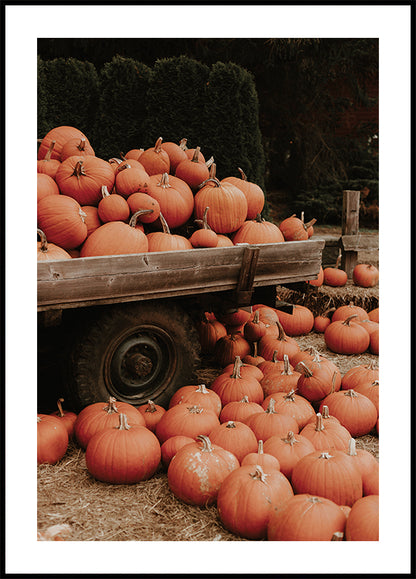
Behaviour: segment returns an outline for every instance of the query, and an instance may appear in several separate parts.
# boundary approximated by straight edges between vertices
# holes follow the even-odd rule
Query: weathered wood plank
[[[115,256],[44,262],[38,263],[38,311],[52,308],[65,308],[91,304],[141,300],[232,290],[238,287],[246,244],[227,248],[201,249],[189,251],[153,253],[122,256]],[[290,280],[312,279],[318,274],[324,242],[317,240],[309,240],[305,242],[289,242],[251,246],[259,249],[252,287],[276,284]]]
[[[347,190],[343,192],[343,202],[342,225],[342,236],[353,236],[358,235],[359,225],[360,191],[355,191]],[[358,254],[356,250],[342,251],[341,263],[341,267],[347,274],[348,278],[352,278],[352,272],[356,264],[357,264]]]
[[[374,250],[378,249],[378,238],[374,236],[368,235],[358,234],[356,235],[343,235],[340,239],[340,246],[346,251],[353,251]]]

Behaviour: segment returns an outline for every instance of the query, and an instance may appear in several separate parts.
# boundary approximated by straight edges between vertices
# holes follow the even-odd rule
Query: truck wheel
[[[106,400],[112,395],[118,400],[138,406],[144,404],[150,399],[166,408],[171,396],[179,387],[190,384],[195,380],[194,372],[199,361],[199,342],[194,325],[187,313],[175,304],[152,304],[148,303],[123,304],[104,309],[101,313],[93,311],[76,330],[76,336],[70,348],[66,382],[68,391],[67,395],[74,408],[78,411],[89,404]]]

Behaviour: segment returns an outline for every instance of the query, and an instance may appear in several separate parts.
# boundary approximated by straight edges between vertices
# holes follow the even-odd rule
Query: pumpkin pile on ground
[[[201,347],[217,360],[218,372],[211,382],[182,386],[172,397],[166,409],[150,401],[138,408],[114,399],[86,406],[79,414],[65,413],[60,399],[54,416],[38,417],[38,429],[48,425],[46,445],[54,451],[46,456],[43,430],[38,437],[38,463],[56,463],[64,456],[70,435],[85,454],[86,467],[92,478],[103,483],[129,485],[148,480],[159,471],[166,473],[169,491],[181,502],[196,508],[215,507],[222,526],[237,537],[252,540],[378,540],[378,461],[370,452],[357,448],[355,439],[378,430],[378,368],[374,363],[354,366],[342,375],[336,364],[311,347],[302,349],[294,337],[288,336],[283,327],[299,329],[303,320],[305,335],[310,331],[310,318],[300,308],[300,319],[286,321],[280,310],[259,304],[252,307],[224,312],[205,312],[200,324]],[[351,305],[332,313],[337,324],[350,317]],[[356,316],[365,319],[367,313],[354,310]]]
[[[232,246],[239,243],[265,244],[307,239],[313,234],[313,228],[294,215],[287,220],[291,226],[283,233],[277,224],[261,218],[266,196],[258,185],[249,181],[242,169],[237,168],[241,177],[229,176],[219,180],[216,175],[216,165],[213,158],[206,161],[199,146],[188,150],[185,138],[178,144],[158,138],[153,147],[132,149],[120,158],[114,157],[108,160],[97,157],[87,137],[77,127],[59,126],[48,132],[41,142],[38,150],[37,213],[38,236],[38,259],[46,260],[183,250],[199,248]]]

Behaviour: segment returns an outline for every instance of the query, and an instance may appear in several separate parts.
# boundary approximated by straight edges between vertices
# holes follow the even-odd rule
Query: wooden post
[[[342,230],[342,235],[358,235],[359,227],[360,191],[344,190],[343,195]],[[348,278],[352,278],[352,273],[354,268],[357,263],[358,255],[358,251],[343,251],[341,261],[341,267],[347,274]]]

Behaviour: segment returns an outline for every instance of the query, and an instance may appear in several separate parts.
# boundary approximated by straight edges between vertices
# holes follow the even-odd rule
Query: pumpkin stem
[[[277,321],[275,322],[278,328],[279,333],[276,339],[280,341],[287,341],[287,337],[283,327],[280,321],[279,320],[275,320]]]
[[[145,411],[146,412],[152,413],[157,412],[157,409],[155,404],[152,400],[148,400],[147,405],[148,403],[148,405]]]
[[[169,234],[171,233],[168,225],[162,213],[160,213],[159,216],[159,218],[162,224],[163,231],[164,232],[162,233]]]
[[[108,190],[107,186],[103,185],[101,188],[101,193],[103,198],[110,196],[110,192]]]
[[[46,161],[50,161],[51,159],[51,155],[54,147],[56,143],[56,142],[54,139],[50,144],[48,150],[45,155],[44,160]]]
[[[269,475],[265,473],[260,465],[256,465],[255,468],[256,469],[254,473],[250,473],[250,475],[253,479],[257,479],[264,483],[266,483],[266,477],[269,476]]]
[[[116,428],[120,430],[128,430],[132,427],[128,424],[127,419],[127,415],[122,413],[120,413],[119,420],[119,424]]]
[[[85,174],[84,169],[83,161],[81,160],[79,160],[76,164],[74,168],[74,170],[72,176],[76,176],[78,180],[82,176],[86,176],[86,172]]]
[[[85,223],[85,219],[87,216],[87,214],[83,211],[81,207],[80,207],[78,212],[83,222]]]
[[[247,395],[246,395],[239,401],[242,403],[249,403],[249,399]]]
[[[202,452],[212,452],[212,444],[208,436],[204,435],[199,435],[195,438],[203,443]]]
[[[199,406],[196,405],[189,407],[186,408],[188,409],[190,414],[201,414],[203,410],[204,409]]]
[[[171,187],[170,183],[169,182],[169,177],[168,173],[163,173],[161,177],[161,179],[157,185],[158,186],[165,188],[167,188]]]
[[[291,402],[295,402],[295,390],[293,389],[284,396],[284,400],[290,401]]]
[[[195,149],[193,156],[191,160],[193,162],[199,163],[200,146],[197,146]]]
[[[128,225],[134,228],[136,227],[137,221],[140,215],[149,214],[149,213],[153,213],[153,209],[143,209],[135,212],[131,217]]]
[[[316,422],[315,431],[323,431],[325,428],[323,423],[322,414],[318,412],[316,415]]]
[[[323,405],[322,410],[322,417],[323,419],[327,419],[330,418],[329,411],[329,409],[327,405]]]
[[[156,142],[155,144],[154,151],[156,153],[160,153],[162,149],[161,145],[162,145],[163,138],[161,137],[159,137]]]
[[[117,407],[115,403],[116,403],[116,398],[110,396],[109,401],[107,406],[102,409],[108,413],[108,414],[117,413],[119,412]]]
[[[49,251],[48,250],[48,246],[47,239],[45,234],[41,229],[37,229],[37,233],[40,237],[41,240],[40,251],[45,252]]]
[[[349,389],[344,392],[344,395],[352,398],[357,397],[358,397],[358,395],[353,389]]]
[[[305,224],[305,228],[307,229],[312,226],[317,222],[317,219],[314,218],[312,219],[308,222]]]
[[[200,189],[209,182],[213,182],[214,183],[216,187],[220,187],[221,185],[220,181],[215,177],[210,177],[204,181],[200,184],[199,189]]]
[[[305,363],[306,362],[300,361],[297,366],[302,368],[301,372],[308,378],[313,376],[313,374],[312,372]]]
[[[342,541],[344,537],[344,533],[340,531],[338,531],[334,533],[331,539],[331,541]]]
[[[330,455],[329,452],[324,452],[319,456],[320,460],[321,458],[324,459],[328,459],[326,460],[333,458],[333,455]]]
[[[334,393],[335,392],[335,388],[336,382],[337,373],[334,371],[332,378],[332,384],[330,393]]]
[[[241,374],[240,369],[243,364],[242,364],[240,356],[236,356],[235,359],[234,364],[233,371],[231,375],[231,378],[241,378]]]
[[[57,401],[58,411],[59,409],[59,415],[61,418],[65,416],[65,414],[63,410],[62,403],[64,400],[63,398],[59,398]]]
[[[195,222],[196,223],[201,227],[204,229],[211,230],[211,228],[208,223],[207,220],[207,215],[209,208],[210,207],[206,207],[204,211],[203,218],[201,219],[196,219]]]
[[[349,441],[348,451],[348,455],[353,456],[357,456],[356,446],[356,442],[354,438],[351,438]]]
[[[243,170],[239,167],[238,166],[238,170],[240,173],[241,179],[245,181],[247,181],[247,178]]]
[[[284,368],[281,374],[284,375],[292,375],[293,373],[291,369],[290,368],[289,358],[287,354],[284,354],[283,359],[284,357]],[[294,393],[295,391],[293,390],[292,392]]]
[[[261,217],[261,214],[259,213],[257,213],[256,217],[256,221],[257,223],[261,223],[265,220]]]
[[[260,439],[258,442],[258,454],[264,454],[264,447],[263,440]]]
[[[268,414],[276,413],[275,409],[275,405],[276,401],[272,398],[271,398],[268,405],[267,409],[264,411]]]
[[[214,157],[212,156],[205,162],[205,166],[206,164],[207,168],[210,168],[214,163]]]
[[[205,384],[201,384],[197,387],[196,391],[204,394],[209,394],[208,390],[207,389]]]
[[[339,250],[338,258],[337,256],[336,262],[334,268],[337,269],[339,268],[341,262],[342,254],[341,247]]]
[[[132,168],[130,164],[128,163],[126,163],[122,165],[121,164],[120,162],[119,165],[117,168],[117,173],[118,173],[129,168]]]
[[[227,428],[236,428],[235,422],[233,421],[228,421],[226,427]]]
[[[42,421],[42,417],[41,419],[38,415],[37,418],[37,423],[41,422]]]
[[[188,147],[187,146],[187,138],[182,138],[180,142],[179,141],[179,146],[182,150],[186,151]]]
[[[76,147],[80,152],[84,152],[85,150],[86,143],[86,139],[85,138],[81,138],[79,143]]]
[[[294,434],[293,431],[289,431],[286,438],[282,438],[283,442],[290,444],[292,447],[297,441]]]

